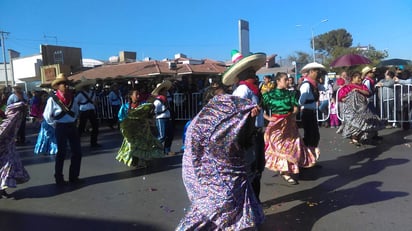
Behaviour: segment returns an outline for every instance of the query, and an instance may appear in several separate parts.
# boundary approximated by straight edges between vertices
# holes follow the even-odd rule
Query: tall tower
[[[243,19],[239,20],[239,49],[242,55],[245,56],[249,55],[250,54],[249,39],[249,25],[248,21],[242,20]]]

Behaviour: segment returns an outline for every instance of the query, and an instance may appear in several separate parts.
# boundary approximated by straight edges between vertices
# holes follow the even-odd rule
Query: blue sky
[[[353,45],[372,46],[379,50],[388,50],[390,58],[412,59],[412,0],[374,0],[319,1],[243,0],[232,1],[218,0],[201,1],[197,0],[159,0],[155,1],[133,0],[100,1],[92,0],[53,1],[48,0],[0,0],[0,30],[10,32],[5,41],[5,48],[19,51],[23,57],[40,53],[40,44],[60,45],[82,48],[83,58],[93,58],[107,61],[110,56],[118,55],[118,51],[135,51],[139,60],[145,57],[160,60],[166,58],[173,58],[175,53],[182,53],[192,58],[199,59],[207,58],[224,61],[230,59],[231,49],[238,49],[238,21],[242,19],[249,22],[251,52],[263,52],[285,58],[299,50],[311,54],[310,40],[312,26],[315,35],[342,28],[352,34]],[[326,18],[328,22],[318,23]]]

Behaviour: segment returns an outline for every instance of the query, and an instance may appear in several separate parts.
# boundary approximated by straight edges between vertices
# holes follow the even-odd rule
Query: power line
[[[44,34],[44,38],[45,38],[47,42],[47,38],[54,38],[55,40],[56,46],[58,43],[57,36],[48,36]]]

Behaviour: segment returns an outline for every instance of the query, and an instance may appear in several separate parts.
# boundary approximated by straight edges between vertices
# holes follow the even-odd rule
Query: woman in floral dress
[[[225,94],[215,96],[202,109],[192,121],[187,130],[182,166],[183,180],[191,205],[189,210],[179,224],[176,230],[234,230],[255,229],[263,222],[264,216],[261,206],[254,194],[248,175],[247,163],[245,159],[245,152],[253,143],[253,134],[249,133],[254,130],[254,120],[250,115],[252,110],[256,107],[250,100]]]
[[[17,183],[22,183],[26,182],[30,179],[29,175],[23,166],[19,155],[16,151],[16,142],[15,140],[18,127],[21,123],[22,118],[25,113],[27,109],[26,105],[22,102],[18,102],[8,106],[5,113],[6,117],[0,124],[0,193],[0,197],[9,197],[9,195],[6,191],[7,188],[15,188]]]
[[[298,102],[294,91],[289,91],[287,88],[287,73],[278,73],[275,78],[276,86],[272,91],[262,94],[264,106],[271,111],[271,116],[265,115],[265,119],[269,120],[269,123],[265,131],[264,137],[265,143],[265,150],[266,168],[267,168],[273,171],[279,171],[283,179],[290,184],[298,184],[294,174],[299,174],[299,167],[310,167],[316,164],[316,154],[309,148],[305,146],[300,136],[296,122],[296,115],[298,112]]]

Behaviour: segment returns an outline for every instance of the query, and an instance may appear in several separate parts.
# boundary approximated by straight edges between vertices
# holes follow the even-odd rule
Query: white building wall
[[[1,83],[5,83],[6,79],[6,75],[4,65],[4,63],[0,63],[0,81]],[[8,62],[6,65],[7,72],[7,76],[9,84],[10,86],[12,82],[12,77],[11,66]]]
[[[28,79],[31,79],[35,78],[39,80],[41,79],[41,72],[40,68],[42,65],[42,56],[40,53],[39,55],[35,55],[27,57],[18,58],[12,59],[14,78],[16,82],[25,81]]]

